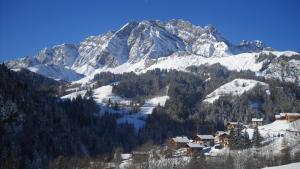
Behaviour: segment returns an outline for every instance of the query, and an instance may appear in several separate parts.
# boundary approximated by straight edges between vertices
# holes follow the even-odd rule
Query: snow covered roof
[[[185,136],[181,136],[183,137],[178,136],[174,138],[172,138],[175,142],[184,143],[188,143],[191,141]]]
[[[263,118],[258,118],[260,119],[256,118],[252,118],[252,122],[262,122],[263,120]]]
[[[281,118],[282,117],[285,117],[286,115],[289,116],[300,116],[300,114],[298,113],[280,113]],[[276,115],[275,116],[276,118]]]
[[[204,148],[204,146],[200,144],[196,143],[187,143],[187,146],[193,148]]]
[[[280,113],[280,116],[283,117],[287,114],[285,113]]]
[[[121,159],[126,160],[130,159],[132,156],[132,154],[121,154]]]
[[[287,116],[300,116],[300,114],[298,113],[286,113]]]
[[[219,135],[225,135],[223,134],[229,135],[229,132],[221,131],[217,131],[216,134]]]
[[[237,122],[230,122],[227,124],[236,125],[239,123]]]
[[[210,140],[215,138],[211,135],[197,135],[197,137],[199,137],[201,139],[206,140]]]

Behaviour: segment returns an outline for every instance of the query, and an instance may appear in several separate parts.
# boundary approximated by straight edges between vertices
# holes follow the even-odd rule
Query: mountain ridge
[[[274,51],[271,47],[267,47],[264,43],[258,40],[252,41],[243,41],[239,44],[235,45],[222,36],[222,35],[213,25],[208,25],[203,27],[194,25],[188,21],[172,19],[172,20],[165,22],[157,20],[130,21],[117,31],[109,31],[103,34],[96,36],[90,36],[77,44],[66,44],[56,45],[50,48],[46,48],[40,51],[36,56],[23,58],[7,62],[6,65],[10,68],[16,70],[21,68],[25,68],[51,78],[71,81],[75,81],[85,76],[88,76],[97,70],[106,71],[126,65],[132,66],[138,63],[144,63],[138,70],[147,68],[162,59],[167,57],[182,56],[195,56],[201,58],[219,58],[248,53],[255,55],[267,51]],[[50,74],[46,72],[57,72]]]

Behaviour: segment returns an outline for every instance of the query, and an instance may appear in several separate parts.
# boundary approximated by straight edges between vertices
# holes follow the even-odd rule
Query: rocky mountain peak
[[[41,50],[35,57],[16,61],[11,61],[7,63],[11,68],[24,67],[33,67],[40,64],[47,65],[53,65],[65,68],[78,73],[87,75],[97,69],[103,69],[112,68],[127,63],[135,63],[144,60],[153,60],[163,57],[167,57],[174,54],[187,53],[204,57],[218,57],[229,56],[233,54],[259,52],[267,49],[265,45],[260,41],[244,41],[238,45],[233,45],[221,35],[215,27],[211,25],[203,27],[194,25],[188,21],[180,19],[173,19],[166,22],[156,20],[130,21],[116,31],[110,31],[100,35],[88,37],[77,45],[73,44],[63,44]],[[53,67],[46,67],[50,69]]]

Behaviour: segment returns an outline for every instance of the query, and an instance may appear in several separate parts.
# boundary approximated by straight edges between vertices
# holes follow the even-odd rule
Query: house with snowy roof
[[[168,143],[167,143],[169,147],[175,149],[183,148],[187,145],[185,144],[192,142],[185,136],[179,136],[172,138],[168,140]]]
[[[215,135],[215,142],[216,144],[220,144],[224,147],[228,147],[229,145],[229,138],[230,132],[228,131],[224,132],[226,131],[217,131]]]
[[[285,121],[291,122],[295,121],[299,119],[300,119],[300,114],[298,113],[286,113],[285,119],[287,120]]]
[[[263,124],[263,118],[252,118],[251,122],[252,120],[252,125],[251,123],[252,127],[256,127],[264,125]]]
[[[196,155],[200,153],[202,153],[202,151],[204,147],[204,146],[198,143],[192,142],[186,144],[187,151],[187,155],[190,156]]]
[[[210,135],[196,135],[194,139],[196,143],[197,143],[208,146],[212,146],[214,143],[214,136]]]
[[[237,128],[237,126],[242,125],[244,124],[237,122],[228,122],[226,126],[228,131],[231,131],[229,130]]]
[[[300,114],[298,113],[279,113],[281,114],[276,114],[275,117],[276,120],[286,120],[288,122],[292,122],[297,120],[300,119]]]

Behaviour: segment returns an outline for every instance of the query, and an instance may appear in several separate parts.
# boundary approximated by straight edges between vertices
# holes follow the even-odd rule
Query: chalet
[[[286,113],[285,119],[287,120],[285,121],[291,122],[295,121],[299,119],[300,119],[300,114],[298,113]]]
[[[185,136],[181,136],[183,137],[178,136],[173,138],[172,138],[168,141],[168,145],[170,148],[177,149],[185,147],[188,142],[189,144],[190,140]]]
[[[192,142],[191,143],[187,143],[186,145],[187,149],[187,155],[190,156],[196,155],[202,153],[202,151],[204,147],[204,146],[198,143]]]
[[[138,163],[138,162],[142,162],[146,161],[149,157],[149,153],[147,152],[138,152],[134,151],[133,153],[132,151],[132,154],[130,158],[134,159],[132,160],[134,161]]]
[[[292,122],[296,120],[300,119],[300,114],[298,113],[281,113],[276,115],[275,114],[275,119],[278,120],[285,120],[289,122]]]
[[[214,143],[214,137],[211,135],[196,135],[194,139],[196,143],[197,143],[208,146],[212,146]]]
[[[262,126],[263,122],[263,118],[252,118],[252,127],[255,127]]]
[[[237,122],[230,122],[228,123],[227,124],[227,130],[229,130],[230,132],[230,130],[235,128],[240,124]]]
[[[228,147],[229,145],[229,134],[230,134],[229,132],[221,131],[217,131],[215,135],[215,143],[218,144],[222,145],[224,147]]]

